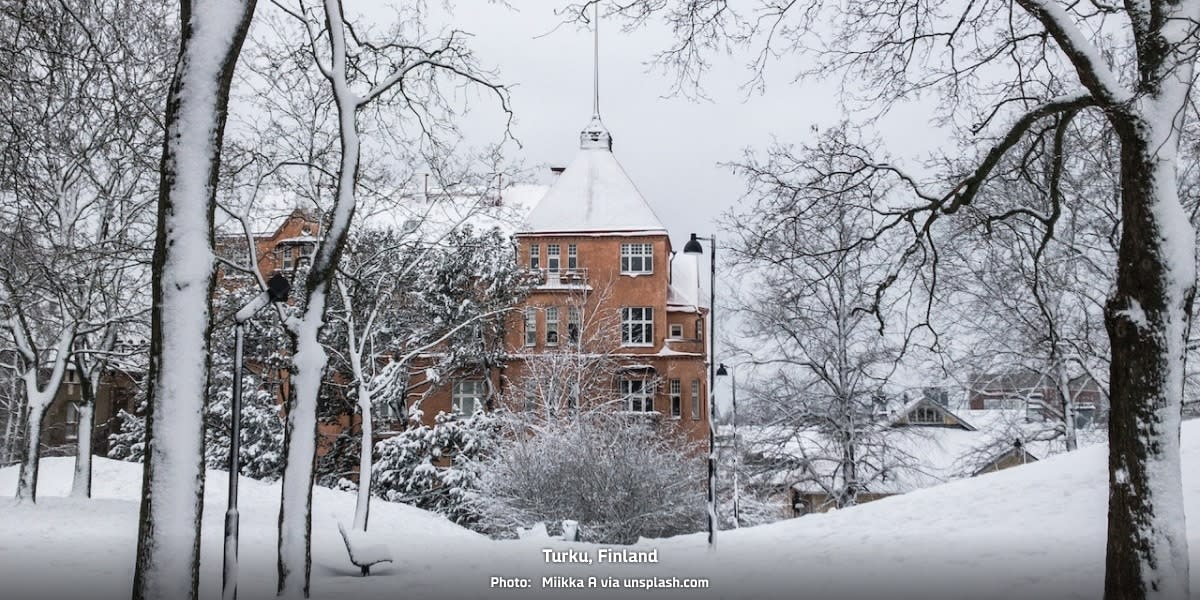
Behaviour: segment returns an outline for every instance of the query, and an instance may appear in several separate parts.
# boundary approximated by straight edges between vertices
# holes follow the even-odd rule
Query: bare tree
[[[852,188],[834,179],[825,190],[799,189],[775,174],[788,171],[802,178],[805,169],[823,169],[829,166],[819,154],[792,156],[788,147],[774,148],[766,165],[742,167],[741,171],[749,178],[754,201],[727,216],[727,228],[735,232],[729,260],[744,274],[736,309],[744,350],[767,373],[749,389],[760,404],[771,404],[775,418],[764,430],[778,433],[777,445],[801,448],[804,480],[822,487],[839,508],[856,504],[859,493],[870,491],[900,454],[890,451],[894,432],[879,425],[883,392],[900,359],[901,338],[894,332],[883,333],[871,313],[872,307],[883,307],[885,302],[875,291],[888,274],[886,248],[871,244],[860,245],[851,255],[842,251],[872,230],[876,223],[870,208],[878,191],[868,187]],[[828,135],[836,140],[839,130]]]
[[[428,242],[415,234],[423,229],[419,225],[407,233],[390,231],[364,231],[355,236],[343,258],[336,283],[340,301],[330,308],[335,323],[330,337],[341,342],[341,347],[330,348],[338,363],[347,362],[359,418],[360,438],[357,500],[353,524],[343,535],[354,558],[351,541],[355,532],[367,531],[372,478],[372,458],[375,436],[373,407],[382,402],[403,414],[415,359],[424,358],[423,367],[447,372],[465,368],[486,368],[498,364],[506,316],[523,293],[523,277],[508,251],[510,243],[495,229],[478,233],[460,222]],[[361,565],[364,575],[369,574],[369,565]]]
[[[706,68],[705,51],[728,43],[754,45],[760,51],[753,67],[758,83],[771,59],[785,52],[814,59],[801,75],[844,75],[847,89],[880,110],[924,94],[941,93],[941,115],[948,124],[970,123],[964,134],[978,154],[968,165],[957,161],[938,182],[921,182],[872,146],[854,145],[839,149],[837,177],[850,172],[858,183],[884,180],[898,186],[894,196],[877,207],[881,222],[868,240],[887,235],[910,240],[894,262],[898,281],[900,269],[922,266],[935,273],[938,257],[934,234],[939,220],[974,203],[1004,157],[1032,139],[1059,164],[1065,153],[1053,133],[1084,112],[1099,115],[1120,145],[1120,238],[1113,291],[1104,309],[1111,350],[1110,489],[1105,593],[1107,598],[1185,597],[1189,584],[1179,449],[1185,354],[1196,280],[1195,235],[1179,197],[1178,155],[1196,58],[1200,3],[1193,0],[1143,0],[1116,4],[1100,2],[1062,4],[1048,0],[994,0],[949,6],[931,1],[852,3],[758,1],[735,7],[725,0],[688,1],[618,2],[613,9],[640,20],[660,11],[676,29],[675,45],[657,58],[687,81],[696,80]],[[996,216],[1024,214],[1061,226],[1060,213],[1025,208]],[[1064,205],[1057,178],[1046,181],[1045,195],[1052,206]],[[816,186],[828,178],[819,176],[809,179]]]
[[[338,0],[326,0],[320,10],[303,1],[293,3],[280,0],[273,3],[299,23],[305,44],[304,53],[311,58],[332,93],[340,144],[333,195],[322,228],[322,238],[313,255],[301,298],[299,315],[287,324],[293,338],[293,393],[288,402],[285,447],[287,462],[283,479],[278,546],[278,592],[284,596],[308,596],[311,565],[311,489],[313,484],[318,398],[327,363],[327,352],[319,340],[335,272],[348,238],[358,202],[360,169],[364,149],[359,118],[368,109],[386,106],[415,116],[426,139],[435,139],[437,133],[451,130],[443,117],[430,122],[421,118],[444,113],[447,104],[438,87],[454,81],[478,85],[496,92],[507,111],[507,97],[503,87],[491,83],[463,42],[463,33],[455,31],[432,41],[421,39],[419,15],[413,22],[397,23],[384,43],[373,43],[350,32],[351,26]]]

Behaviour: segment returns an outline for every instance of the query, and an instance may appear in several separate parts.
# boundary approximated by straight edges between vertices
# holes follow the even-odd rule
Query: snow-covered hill
[[[615,590],[598,587],[611,575],[622,585],[635,585],[634,578],[708,578],[708,590],[621,589],[626,597],[695,598],[699,597],[906,598],[1099,598],[1102,588],[1106,502],[1106,447],[1094,447],[1017,468],[899,496],[838,512],[719,534],[717,552],[707,550],[703,533],[644,543],[639,549],[658,549],[658,565],[545,564],[542,548],[571,548],[596,558],[598,546],[541,541],[491,541],[424,511],[380,501],[372,504],[371,531],[391,548],[398,563],[375,568],[371,577],[361,578],[348,562],[335,524],[352,516],[353,496],[321,488],[314,490],[314,598],[612,597]],[[0,498],[0,598],[120,598],[128,596],[136,535],[140,465],[97,460],[95,500],[63,499],[70,481],[71,459],[46,459],[38,506],[17,506]],[[242,599],[272,597],[274,582],[274,532],[279,486],[246,479],[242,485]],[[202,553],[202,596],[219,596],[225,475],[209,472]],[[1194,597],[1200,597],[1200,451],[1200,420],[1184,423],[1184,483],[1188,509]],[[543,588],[543,577],[598,577],[592,589]],[[527,578],[532,589],[492,589],[492,577]],[[16,469],[0,469],[0,494],[11,495],[15,485]]]

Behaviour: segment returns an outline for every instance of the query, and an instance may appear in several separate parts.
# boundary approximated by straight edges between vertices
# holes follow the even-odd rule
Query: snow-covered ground
[[[374,567],[372,576],[363,579],[349,562],[337,529],[337,521],[351,521],[355,496],[321,488],[314,490],[313,598],[330,598],[611,597],[615,590],[598,587],[610,575],[631,586],[634,578],[708,578],[709,590],[621,589],[625,597],[922,598],[1099,598],[1102,590],[1106,501],[1106,447],[1097,446],[1004,471],[895,497],[847,510],[719,534],[716,553],[707,550],[703,533],[644,543],[639,549],[658,549],[658,565],[545,564],[542,548],[573,548],[596,559],[599,546],[539,541],[491,541],[431,514],[402,505],[373,500],[370,527],[377,541],[388,544],[397,563]],[[86,598],[93,600],[129,597],[135,541],[141,465],[97,459],[94,500],[64,499],[71,477],[71,458],[45,459],[38,506],[18,505],[0,496],[0,598]],[[242,485],[241,599],[272,597],[275,583],[275,533],[279,486],[245,479]],[[225,473],[209,471],[202,548],[201,593],[205,598],[219,597]],[[1189,520],[1193,598],[1200,593],[1200,421],[1184,422],[1184,482]],[[598,577],[595,589],[543,588],[543,577]],[[526,578],[533,589],[492,589],[491,577]],[[16,468],[0,469],[0,494],[11,496],[16,486]]]

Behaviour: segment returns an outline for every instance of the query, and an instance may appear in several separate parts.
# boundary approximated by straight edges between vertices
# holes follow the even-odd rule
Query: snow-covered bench
[[[355,529],[347,530],[343,523],[339,522],[338,528],[345,543],[352,563],[360,568],[364,576],[368,575],[370,567],[374,564],[393,561],[390,550],[386,545],[372,542],[366,537],[366,532]]]

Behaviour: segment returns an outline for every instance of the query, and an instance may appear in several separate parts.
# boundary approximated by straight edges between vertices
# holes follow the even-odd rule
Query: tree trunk
[[[152,267],[151,336],[143,487],[132,598],[136,599],[197,598],[204,475],[204,409],[207,392],[211,323],[213,211],[230,82],[254,10],[255,0],[192,0],[181,5],[181,47],[166,106],[164,146],[160,172],[157,231]]]
[[[1070,380],[1065,363],[1060,360],[1055,367],[1058,392],[1060,396],[1060,405],[1063,420],[1066,451],[1075,451],[1078,447],[1078,433],[1076,425],[1076,408],[1075,397],[1070,390]]]
[[[1169,125],[1132,118],[1115,124],[1121,141],[1122,227],[1116,288],[1105,309],[1106,328],[1111,341],[1111,411],[1109,425],[1109,474],[1110,478],[1105,599],[1188,598],[1188,558],[1180,463],[1180,432],[1185,344],[1195,286],[1195,235],[1178,200],[1174,161],[1178,137],[1153,135]]]
[[[359,391],[360,425],[361,431],[359,477],[355,515],[352,528],[365,532],[368,524],[370,496],[373,462],[373,419],[370,393],[366,385],[359,385]]]
[[[278,595],[291,598],[308,597],[311,566],[311,497],[313,484],[317,429],[316,411],[320,388],[328,356],[318,337],[325,309],[325,295],[323,290],[311,295],[295,341],[296,351],[292,357],[295,369],[292,392],[285,425],[285,462],[279,518],[277,567],[278,573]]]
[[[78,412],[77,447],[72,486],[70,496],[77,498],[90,498],[92,493],[92,438],[94,429],[94,411],[95,403],[94,390],[90,393],[91,387],[85,379],[81,384],[83,391],[83,402],[79,405]]]
[[[36,496],[41,445],[41,434],[46,413],[45,403],[39,402],[28,402],[25,408],[24,423],[24,441],[17,488],[15,494],[15,500],[21,501],[27,498],[32,503],[36,503]]]
[[[96,403],[96,394],[99,384],[98,370],[90,371],[83,368],[83,361],[76,359],[76,370],[80,373],[81,401],[78,410],[77,449],[71,497],[90,498],[92,485],[92,438],[94,430],[94,415]]]

